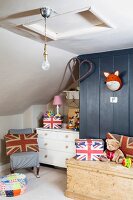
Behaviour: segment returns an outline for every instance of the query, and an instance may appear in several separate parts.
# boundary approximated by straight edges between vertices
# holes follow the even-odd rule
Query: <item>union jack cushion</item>
[[[103,155],[104,145],[104,143],[102,139],[76,139],[76,159],[79,160],[92,160],[94,161],[99,160],[100,156]]]
[[[120,142],[120,148],[122,152],[123,152],[126,157],[132,157],[133,159],[133,137],[130,137],[122,135],[115,134],[109,133],[107,133],[106,138],[109,139],[115,139]]]
[[[22,152],[35,151],[35,152],[39,151],[37,140],[37,133],[33,133],[29,134],[9,134],[5,135],[6,147],[6,154],[9,155],[14,154],[12,153]]]

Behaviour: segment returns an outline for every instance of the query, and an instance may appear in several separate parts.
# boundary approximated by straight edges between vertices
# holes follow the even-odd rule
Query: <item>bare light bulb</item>
[[[42,65],[42,69],[45,70],[49,70],[50,66],[50,64],[48,60],[48,56],[46,48],[46,43],[44,48],[44,52],[43,56],[44,54],[44,59]]]
[[[47,57],[46,55],[46,59],[43,60],[42,67],[43,70],[49,70],[50,66],[50,64],[47,58]]]

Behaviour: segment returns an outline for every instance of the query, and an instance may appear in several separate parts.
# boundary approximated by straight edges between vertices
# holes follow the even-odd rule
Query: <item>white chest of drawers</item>
[[[75,156],[76,152],[75,139],[78,139],[79,137],[79,133],[75,131],[64,129],[51,129],[37,128],[38,137],[39,153],[39,157],[40,163],[48,164],[60,167],[66,167],[66,160]]]

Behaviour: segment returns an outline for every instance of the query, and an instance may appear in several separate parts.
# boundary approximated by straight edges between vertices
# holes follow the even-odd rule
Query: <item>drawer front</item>
[[[58,135],[57,136],[58,140],[69,141],[76,141],[74,140],[79,138],[79,134],[76,132],[72,133],[74,132],[58,132]]]
[[[53,139],[57,139],[58,133],[53,131],[48,130],[44,129],[46,130],[41,130],[37,131],[38,135],[38,138]]]
[[[57,129],[53,130],[55,129],[37,129],[38,137],[44,137],[46,140],[46,138],[49,139],[53,139],[67,141],[76,141],[74,140],[79,138],[79,133],[75,131],[66,131],[62,129],[57,130],[59,129]]]
[[[71,142],[59,141],[49,140],[51,139],[38,138],[39,149],[40,148],[45,149],[49,149],[54,150],[67,152],[71,153],[75,153],[76,151],[76,149],[75,142]]]
[[[51,154],[48,150],[40,149],[39,150],[39,161],[40,163],[49,164],[53,165],[54,164],[53,159],[53,155],[51,155]]]
[[[48,150],[40,149],[39,155],[39,159],[40,163],[48,164],[53,165],[60,167],[66,167],[66,160],[75,156],[75,153],[71,154],[72,153],[57,152],[59,151]]]

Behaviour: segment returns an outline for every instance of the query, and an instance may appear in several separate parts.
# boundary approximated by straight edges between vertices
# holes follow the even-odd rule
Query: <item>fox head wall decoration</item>
[[[112,73],[104,72],[104,77],[105,75],[106,79],[105,81],[108,88],[109,89],[112,91],[116,91],[120,89],[122,86],[122,82],[119,76],[119,71],[115,71],[115,73]]]

